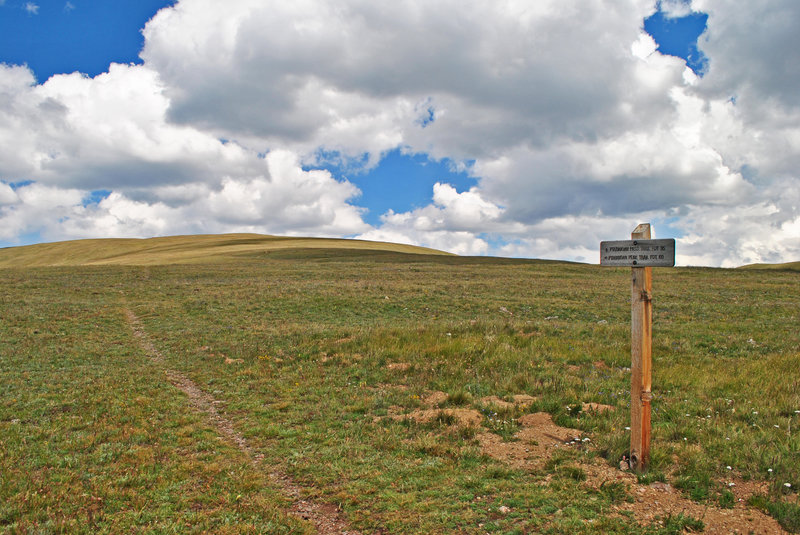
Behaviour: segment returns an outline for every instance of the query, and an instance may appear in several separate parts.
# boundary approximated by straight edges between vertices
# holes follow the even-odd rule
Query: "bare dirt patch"
[[[703,533],[716,534],[752,533],[757,534],[779,534],[786,533],[774,519],[757,510],[745,506],[743,502],[737,502],[732,509],[724,509],[695,502],[686,498],[676,489],[667,483],[655,482],[648,485],[639,484],[635,475],[629,472],[622,472],[599,461],[589,464],[581,464],[581,468],[587,473],[586,485],[597,490],[609,483],[620,482],[624,483],[633,499],[632,503],[625,502],[614,506],[615,511],[632,513],[634,519],[641,525],[649,525],[663,518],[684,514],[703,521],[706,527]]]
[[[583,463],[579,465],[587,474],[586,486],[597,489],[609,483],[623,482],[633,498],[633,503],[625,502],[615,506],[615,511],[632,513],[635,520],[642,525],[649,525],[663,518],[683,514],[702,520],[706,526],[704,533],[713,534],[751,533],[756,534],[779,534],[786,533],[774,519],[758,510],[745,506],[747,499],[754,494],[766,492],[766,484],[754,482],[735,482],[731,489],[737,499],[733,508],[725,509],[695,502],[685,497],[668,483],[656,482],[649,485],[639,484],[634,474],[613,468],[599,460],[589,464]],[[515,441],[507,442],[494,433],[481,433],[476,436],[483,452],[491,457],[517,468],[534,469],[543,467],[547,460],[560,448],[585,448],[591,443],[580,431],[557,426],[547,412],[523,415],[518,421],[522,428],[514,435]]]
[[[447,393],[439,391],[434,391],[422,400],[424,404],[430,407],[433,406],[438,406],[447,401],[449,397]]]
[[[488,396],[480,399],[481,403],[488,406],[494,406],[501,409],[513,409],[518,407],[523,409],[531,405],[536,401],[536,397],[522,394],[512,396],[512,401],[506,401],[496,396]]]
[[[440,391],[434,391],[426,396],[421,400],[426,408],[418,409],[404,414],[404,408],[397,406],[389,407],[388,416],[395,420],[403,420],[407,419],[412,420],[418,423],[428,423],[438,419],[445,423],[457,425],[463,427],[479,427],[483,420],[483,416],[479,411],[469,408],[437,408],[448,401],[449,397],[447,393]]]
[[[647,485],[639,484],[634,474],[613,468],[599,460],[593,463],[579,465],[587,474],[586,486],[597,489],[610,482],[623,482],[634,499],[633,503],[623,503],[614,507],[618,512],[631,512],[635,520],[642,525],[649,525],[661,518],[683,514],[702,520],[706,526],[704,533],[713,534],[751,533],[758,534],[778,534],[785,533],[775,519],[745,505],[747,498],[755,493],[764,493],[764,484],[739,482],[730,487],[737,499],[733,508],[725,509],[695,502],[686,498],[677,490],[667,483],[657,482]],[[541,468],[558,448],[588,447],[587,442],[580,431],[556,426],[548,413],[527,414],[519,419],[522,429],[515,434],[516,441],[506,442],[494,433],[482,433],[476,436],[484,453],[517,468],[530,469]]]
[[[337,506],[302,499],[302,489],[292,478],[276,467],[272,466],[265,467],[272,481],[281,491],[292,500],[291,513],[312,523],[321,535],[359,535],[358,531],[352,529],[340,515]],[[251,464],[256,468],[263,467],[264,456],[254,450],[234,427],[230,421],[218,412],[216,406],[222,403],[203,391],[190,379],[179,372],[165,368],[165,374],[170,382],[187,395],[189,404],[193,410],[203,414],[218,433],[236,445],[249,459]],[[134,335],[142,348],[155,364],[163,367],[165,363],[163,356],[150,340],[137,316],[127,308],[125,314]]]
[[[749,533],[760,534],[780,534],[785,533],[776,520],[759,511],[739,503],[730,509],[724,509],[694,502],[682,496],[678,491],[667,484],[654,484],[646,486],[636,484],[632,485],[632,493],[635,499],[634,503],[626,503],[619,506],[619,510],[631,511],[638,523],[650,523],[657,517],[680,514],[689,515],[703,521],[706,526],[704,533],[711,534]]]
[[[613,411],[616,409],[612,406],[598,403],[588,402],[590,403],[582,403],[582,412],[588,412],[601,413],[609,411]]]
[[[561,427],[553,423],[551,416],[546,413],[535,413],[522,416],[517,422],[523,427],[514,435],[515,441],[509,442],[504,441],[500,436],[493,433],[481,433],[476,437],[480,444],[482,451],[489,456],[518,468],[532,469],[542,467],[556,449],[578,444],[582,433],[577,430]]]

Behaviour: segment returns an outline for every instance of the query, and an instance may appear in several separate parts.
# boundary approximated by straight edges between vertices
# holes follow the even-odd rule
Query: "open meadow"
[[[653,431],[651,469],[640,476],[619,469],[629,441],[630,367],[630,270],[559,262],[458,257],[416,250],[299,243],[269,250],[243,246],[217,255],[172,256],[160,263],[157,253],[133,266],[122,257],[93,266],[82,252],[71,265],[31,267],[0,261],[0,336],[0,533],[653,533],[761,533],[800,532],[800,270],[655,268],[653,288]]]

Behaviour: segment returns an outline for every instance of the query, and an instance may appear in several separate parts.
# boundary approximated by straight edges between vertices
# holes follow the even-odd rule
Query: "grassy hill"
[[[250,256],[294,249],[329,249],[363,251],[377,251],[398,253],[448,255],[442,251],[409,245],[359,240],[268,236],[256,234],[224,234],[163,237],[144,239],[92,239],[58,242],[0,249],[0,267],[32,267],[98,265],[156,265],[214,263],[244,256]]]
[[[776,264],[752,264],[744,266],[738,269],[753,270],[757,269],[762,270],[794,271],[800,272],[800,261],[796,262],[792,262]]]
[[[92,240],[0,250],[0,265],[44,267],[0,269],[0,533],[389,533],[674,535],[686,529],[711,533],[800,533],[800,401],[797,273],[793,271],[689,268],[659,269],[654,274],[652,458],[648,472],[640,476],[618,469],[630,443],[630,270],[582,264],[448,255],[418,248],[366,242],[236,235],[124,240]]]

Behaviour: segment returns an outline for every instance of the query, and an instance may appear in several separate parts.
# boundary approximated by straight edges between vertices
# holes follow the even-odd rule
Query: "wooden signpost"
[[[638,472],[646,470],[649,462],[650,448],[652,385],[651,377],[652,363],[652,267],[673,267],[675,259],[675,239],[652,240],[650,223],[638,225],[632,234],[630,241],[607,241],[600,244],[601,266],[632,267],[631,306],[631,417],[630,468]]]

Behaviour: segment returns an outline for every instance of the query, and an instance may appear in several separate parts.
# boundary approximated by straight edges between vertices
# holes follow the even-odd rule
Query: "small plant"
[[[624,482],[618,481],[605,481],[599,486],[600,493],[606,497],[612,504],[618,504],[624,502],[633,502],[633,497],[628,492],[627,486]]]
[[[496,413],[490,413],[484,421],[485,426],[492,432],[502,437],[506,441],[513,441],[518,439],[514,436],[519,430],[519,423],[513,418],[500,416]]]
[[[734,507],[736,501],[734,495],[731,491],[727,489],[723,489],[717,496],[717,502],[719,506],[723,508],[730,509]]]
[[[563,466],[556,467],[555,474],[559,477],[567,478],[578,482],[585,481],[587,477],[586,472],[582,468],[571,465],[567,465]]]
[[[445,403],[452,406],[463,406],[471,404],[473,399],[472,394],[464,390],[459,390],[449,395]]]
[[[664,519],[663,528],[657,533],[665,535],[680,535],[685,532],[701,532],[705,530],[705,525],[702,521],[691,516],[681,513],[676,515],[669,515]]]
[[[651,470],[641,474],[637,474],[637,482],[644,485],[648,485],[655,482],[661,482],[665,483],[667,480],[665,474],[659,471]]]
[[[449,426],[454,425],[457,421],[456,417],[452,413],[444,411],[439,411],[434,419],[435,423],[441,426]]]
[[[681,476],[674,481],[674,486],[686,492],[691,499],[699,502],[706,501],[710,496],[713,483],[707,473],[694,473],[687,475]]]

